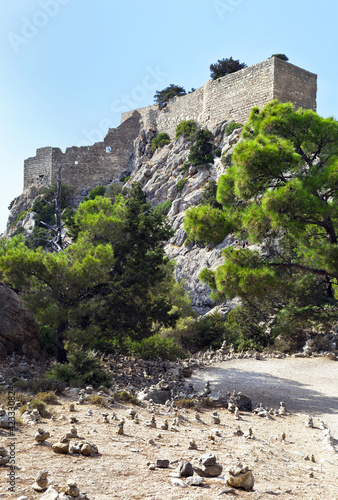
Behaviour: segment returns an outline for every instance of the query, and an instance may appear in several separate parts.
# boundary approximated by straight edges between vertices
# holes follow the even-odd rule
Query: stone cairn
[[[10,457],[8,453],[8,452],[4,446],[0,446],[0,465],[5,465],[10,461]]]
[[[218,477],[222,473],[223,467],[218,463],[215,455],[211,453],[207,453],[202,455],[200,459],[201,467],[194,467],[194,470],[199,476],[208,478],[213,477]]]
[[[36,442],[39,444],[43,443],[46,440],[50,437],[50,433],[41,428],[38,428],[37,432],[34,437]]]
[[[8,428],[9,426],[9,417],[6,412],[6,410],[2,407],[0,407],[0,428]]]
[[[251,471],[248,466],[243,467],[242,463],[239,463],[229,469],[226,480],[229,485],[236,488],[241,488],[247,491],[252,490],[254,485],[254,477]]]
[[[48,484],[49,482],[47,478],[48,474],[48,471],[46,470],[41,470],[43,471],[39,471],[39,472],[32,487],[35,491],[39,492],[43,492],[48,488]]]

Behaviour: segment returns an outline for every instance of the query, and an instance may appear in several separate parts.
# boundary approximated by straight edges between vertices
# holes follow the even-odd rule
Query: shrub
[[[98,186],[92,189],[89,194],[88,199],[91,200],[95,199],[98,196],[104,196],[106,191],[106,187],[102,185],[100,186]],[[86,201],[86,198],[85,199]]]
[[[215,156],[217,157],[221,157],[221,153],[222,155],[221,150],[220,148],[219,148],[215,150]]]
[[[180,400],[176,400],[175,402],[175,406],[179,408],[196,408],[196,404],[194,400],[190,399],[182,399]]]
[[[198,318],[197,320],[191,317],[185,318],[180,318],[174,328],[170,328],[162,329],[162,334],[169,338],[174,339],[182,348],[191,352],[196,352],[210,347],[215,348],[221,347],[224,338],[225,328],[224,321],[220,313],[215,313],[207,316]]]
[[[122,186],[121,182],[114,182],[107,187],[105,194],[105,196],[111,199],[112,203],[114,203],[117,194],[118,194],[122,192]]]
[[[200,205],[209,205],[213,208],[215,208],[222,209],[222,205],[218,203],[216,199],[217,189],[217,183],[213,180],[212,180],[208,182],[204,188],[201,199],[200,200]]]
[[[225,132],[226,136],[228,136],[235,130],[243,127],[243,124],[236,122],[232,122],[226,127]]]
[[[175,139],[177,139],[182,135],[186,138],[190,139],[191,141],[193,138],[194,133],[196,130],[196,123],[192,120],[186,120],[188,121],[183,121],[178,124],[176,130]]]
[[[15,223],[16,223],[24,219],[25,219],[26,216],[28,212],[28,210],[24,210],[24,211],[18,213],[18,215],[17,215]]]
[[[56,395],[55,392],[51,391],[47,391],[43,392],[38,392],[37,395],[37,399],[47,404],[51,404],[54,405],[58,403],[58,400]]]
[[[161,148],[166,145],[170,143],[170,137],[165,133],[160,133],[152,140],[151,145],[151,151],[153,151],[153,153],[156,149]]]
[[[203,167],[213,162],[214,158],[211,153],[212,149],[212,144],[211,142],[213,137],[211,132],[206,129],[200,129],[195,134],[195,143],[191,146],[188,158],[188,163],[194,165],[198,167]]]
[[[106,400],[103,396],[95,395],[91,395],[87,397],[87,402],[88,402],[94,405],[102,407],[107,407],[108,405]]]
[[[234,60],[231,56],[230,58],[219,60],[214,64],[210,64],[211,77],[213,81],[219,78],[238,71],[248,66],[244,63],[242,63],[238,60]]]
[[[35,398],[29,402],[32,409],[37,409],[42,417],[49,417],[50,415],[51,414],[47,411],[46,404],[42,401],[36,398]],[[20,410],[20,414],[23,414],[27,409],[27,403],[21,407]]]
[[[166,106],[170,99],[175,98],[173,97],[179,96],[186,95],[186,92],[184,88],[180,86],[172,84],[169,85],[169,86],[164,89],[160,91],[156,91],[154,98],[155,103],[159,105],[160,109],[161,109]]]
[[[276,57],[282,60],[287,61],[290,59],[284,54],[274,54],[270,57],[273,58],[271,57]]]
[[[40,346],[42,350],[46,355],[55,357],[57,354],[57,331],[53,328],[48,325],[40,325]]]
[[[160,204],[153,208],[154,213],[158,213],[163,215],[167,215],[168,214],[170,210],[172,205],[172,201],[170,200],[168,200],[161,204]]]
[[[111,377],[104,369],[100,360],[94,357],[92,352],[86,351],[77,347],[69,354],[67,363],[63,364],[56,363],[46,374],[47,377],[53,379],[60,380],[70,386],[74,386],[83,387],[90,384],[97,388],[101,385],[111,384]]]
[[[232,158],[232,156],[233,155],[224,153],[221,159],[221,164],[222,162],[223,166],[227,167],[231,166]]]
[[[115,392],[114,395],[114,399],[118,401],[123,402],[129,403],[140,406],[140,401],[133,395],[127,391],[121,391],[119,392]]]
[[[177,182],[177,190],[179,191],[183,190],[183,189],[185,185],[188,181],[187,177],[182,179]]]
[[[120,180],[120,182],[124,183],[123,184],[123,185],[127,183],[129,181],[130,177],[130,174],[129,176],[122,177]]]
[[[17,388],[25,391],[29,391],[35,394],[39,392],[53,391],[57,394],[61,394],[64,389],[65,389],[66,385],[65,383],[59,380],[55,380],[43,377],[38,379],[19,380],[13,381],[13,386]]]
[[[179,358],[183,359],[186,357],[185,353],[176,341],[171,338],[164,338],[158,334],[155,334],[138,342],[134,341],[130,341],[129,346],[129,351],[131,355],[147,360],[153,360],[159,357],[161,359],[173,361]]]

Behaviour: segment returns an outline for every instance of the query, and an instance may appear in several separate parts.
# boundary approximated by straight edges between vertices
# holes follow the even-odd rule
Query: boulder
[[[167,401],[171,399],[171,390],[163,390],[159,389],[149,390],[145,389],[137,394],[137,398],[141,401],[146,400],[152,400],[154,403],[159,404],[165,404],[166,402]]]
[[[18,295],[5,285],[0,282],[0,308],[1,312],[0,319],[0,358],[8,356],[14,352],[22,355],[26,355],[29,359],[33,359],[37,360],[43,357],[40,347],[40,335],[39,328],[34,315],[25,308],[19,301]]]

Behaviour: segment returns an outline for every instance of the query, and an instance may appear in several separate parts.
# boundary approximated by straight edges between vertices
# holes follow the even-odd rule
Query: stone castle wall
[[[123,173],[128,171],[134,149],[134,141],[139,134],[140,126],[140,114],[135,112],[116,129],[110,129],[103,141],[87,147],[69,147],[64,153],[58,148],[47,147],[38,149],[35,157],[25,160],[24,167],[24,188],[34,185],[47,186],[56,182],[56,174],[60,164],[62,168],[62,181],[74,187],[77,194],[87,186],[91,187],[102,184],[106,185],[111,181],[119,179]]]
[[[211,129],[224,121],[237,121],[243,123],[248,119],[252,107],[257,106],[262,107],[268,102],[275,98],[283,102],[291,101],[298,107],[316,110],[317,75],[274,57],[263,62],[213,81],[208,81],[204,86],[189,94],[172,99],[166,107],[159,111],[157,104],[122,114],[120,127],[109,129],[104,141],[87,147],[69,147],[64,154],[59,148],[46,147],[38,149],[35,157],[26,159],[24,166],[24,188],[34,185],[45,186],[55,183],[57,169],[61,163],[63,182],[72,185],[78,195],[84,188],[108,183],[119,178],[131,168],[135,140],[139,133],[141,126],[168,133],[173,138],[178,124],[184,120],[194,119],[200,126]]]
[[[257,106],[262,107],[268,102],[275,98],[283,102],[291,101],[298,107],[316,110],[317,77],[316,75],[275,57],[213,81],[208,81],[204,86],[189,94],[171,100],[165,108],[159,110],[157,105],[138,109],[146,126],[156,128],[158,132],[167,132],[172,139],[175,134],[176,126],[183,120],[195,120],[199,125],[208,127],[210,129],[224,121],[237,121],[243,123],[247,121],[252,107]],[[122,113],[122,122],[130,117],[132,112]]]

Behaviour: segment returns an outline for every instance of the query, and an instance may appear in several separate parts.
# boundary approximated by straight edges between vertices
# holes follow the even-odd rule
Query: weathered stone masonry
[[[139,134],[141,126],[169,134],[172,139],[175,134],[176,126],[183,120],[193,119],[201,126],[211,129],[222,122],[234,120],[245,123],[253,106],[261,107],[276,97],[282,102],[292,101],[296,107],[316,110],[317,75],[309,72],[275,57],[214,81],[209,81],[203,86],[190,94],[171,100],[165,109],[159,110],[157,104],[122,114],[120,126],[115,129],[109,129],[104,141],[87,147],[70,147],[64,153],[58,148],[47,147],[38,149],[35,157],[26,160],[24,166],[24,188],[34,185],[49,185],[55,182],[57,169],[61,163],[63,182],[72,185],[78,194],[84,187],[108,183],[119,178],[124,173],[130,171],[135,140]]]
[[[65,154],[58,148],[47,147],[38,149],[35,157],[25,160],[24,167],[24,188],[37,184],[43,186],[47,186],[56,182],[56,174],[60,164],[62,168],[62,181],[74,187],[77,193],[87,186],[106,184],[121,177],[122,173],[128,171],[131,162],[134,149],[134,141],[138,135],[141,126],[139,113],[135,112],[116,129],[110,129],[103,141],[87,147],[73,147],[67,148]]]
[[[202,87],[190,94],[171,100],[165,108],[160,111],[156,105],[138,109],[146,126],[156,128],[158,132],[167,132],[172,139],[175,134],[176,126],[183,120],[191,119],[210,129],[223,122],[232,120],[245,123],[249,116],[251,109],[255,106],[263,107],[266,103],[276,98],[282,102],[291,101],[297,107],[316,110],[317,77],[316,75],[275,57],[263,62],[244,69],[214,81],[209,81]],[[129,118],[132,112],[122,114],[122,121]]]

